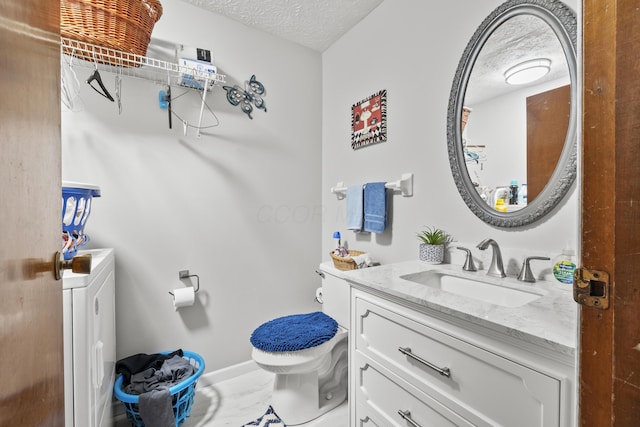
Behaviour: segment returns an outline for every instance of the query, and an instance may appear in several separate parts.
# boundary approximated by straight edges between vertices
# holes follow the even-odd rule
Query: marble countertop
[[[575,354],[577,335],[577,305],[573,300],[571,287],[558,282],[538,281],[534,283],[523,283],[513,277],[499,278],[492,278],[486,275],[485,271],[469,272],[463,271],[460,265],[445,264],[433,265],[417,260],[342,272],[345,279],[361,288],[374,290],[474,323],[504,334],[571,356]],[[542,295],[534,301],[518,307],[506,307],[451,293],[432,287],[401,278],[404,275],[434,269],[460,277],[485,280],[489,282]]]

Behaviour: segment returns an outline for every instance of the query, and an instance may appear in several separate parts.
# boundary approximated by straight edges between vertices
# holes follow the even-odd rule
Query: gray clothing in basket
[[[166,360],[158,370],[151,368],[131,376],[131,383],[124,388],[125,393],[139,396],[139,410],[141,418],[147,427],[175,427],[175,419],[172,406],[172,397],[169,392],[169,388],[187,379],[194,374],[195,368],[185,359],[177,355]]]
[[[172,400],[168,387],[161,387],[144,393],[139,396],[139,413],[146,427],[176,427],[175,418],[172,406]]]

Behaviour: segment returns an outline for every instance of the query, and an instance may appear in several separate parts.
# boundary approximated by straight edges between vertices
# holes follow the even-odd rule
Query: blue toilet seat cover
[[[334,337],[338,329],[338,324],[334,319],[322,312],[312,312],[314,313],[290,315],[278,318],[267,322],[255,329],[250,338],[250,342],[254,347],[267,352],[278,352],[295,351],[317,346],[329,340]]]

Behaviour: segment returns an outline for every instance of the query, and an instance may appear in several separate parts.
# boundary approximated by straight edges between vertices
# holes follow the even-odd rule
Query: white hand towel
[[[373,261],[368,253],[358,255],[350,257],[352,258],[352,259],[356,264],[357,268],[363,268],[371,266],[373,263]]]

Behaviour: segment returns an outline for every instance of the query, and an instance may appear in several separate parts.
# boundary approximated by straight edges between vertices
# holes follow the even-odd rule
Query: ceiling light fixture
[[[551,64],[551,60],[546,58],[540,58],[536,59],[530,60],[518,64],[508,69],[504,74],[505,80],[507,84],[518,85],[529,83],[539,79],[549,73]]]

